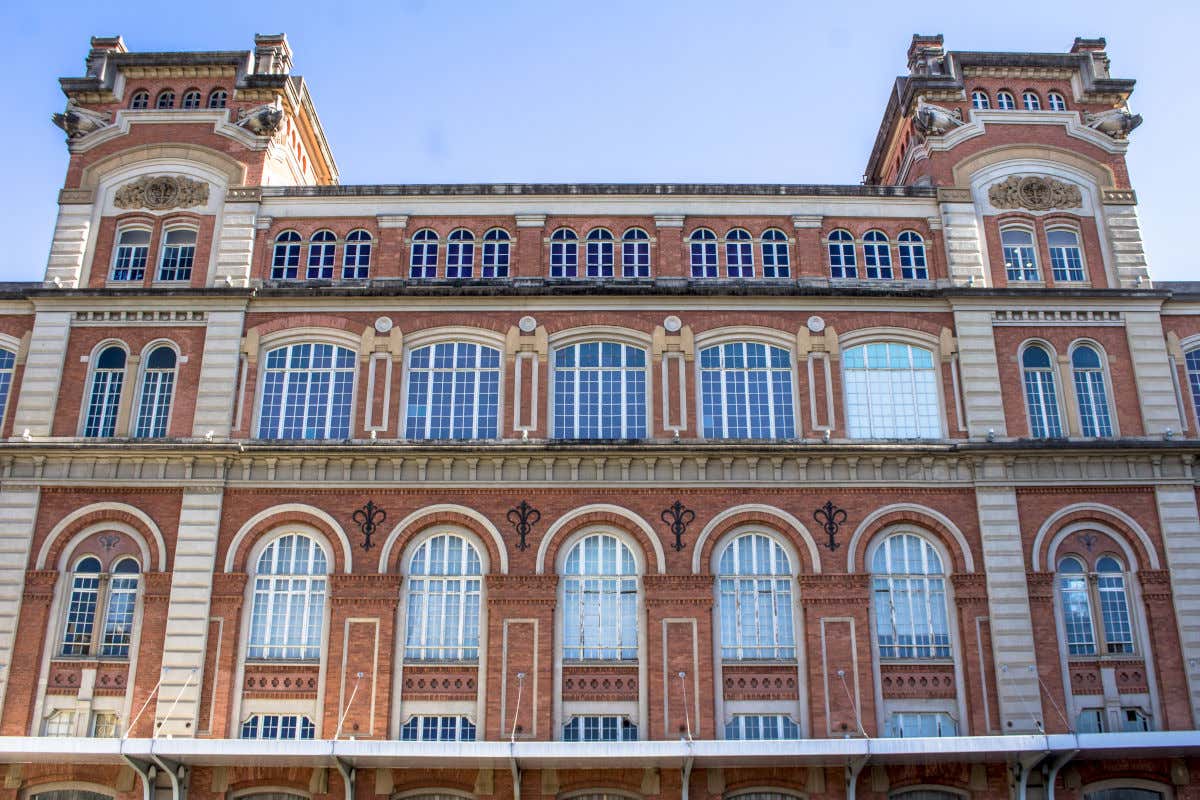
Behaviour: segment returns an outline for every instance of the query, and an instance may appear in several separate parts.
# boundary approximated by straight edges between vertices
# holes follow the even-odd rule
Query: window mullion
[[[93,618],[93,622],[87,650],[88,654],[94,657],[99,655],[102,646],[109,602],[109,596],[110,578],[108,573],[101,573],[97,578],[95,609]]]

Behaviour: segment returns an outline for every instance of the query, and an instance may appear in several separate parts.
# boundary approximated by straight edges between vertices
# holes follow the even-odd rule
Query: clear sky
[[[48,119],[65,104],[56,78],[82,75],[89,36],[122,34],[130,50],[250,50],[254,32],[287,32],[294,52],[294,72],[305,76],[345,183],[503,182],[777,182],[858,184],[894,77],[903,72],[911,33],[944,33],[948,49],[1066,52],[1075,36],[1106,36],[1114,76],[1139,81],[1130,106],[1146,118],[1128,153],[1154,278],[1200,279],[1191,241],[1200,211],[1196,190],[1200,104],[1194,95],[1200,4],[1192,0],[1060,0],[939,3],[639,1],[575,2],[437,2],[433,0],[187,3],[10,0],[0,5],[0,29],[8,34],[0,55],[0,100],[9,110],[0,211],[9,231],[0,261],[0,280],[41,280],[67,156],[62,134]]]

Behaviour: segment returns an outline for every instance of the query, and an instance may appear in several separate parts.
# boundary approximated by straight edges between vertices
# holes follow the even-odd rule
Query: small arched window
[[[1024,110],[1031,111],[1037,111],[1041,110],[1041,103],[1039,95],[1035,91],[1027,89],[1022,94],[1022,101]]]
[[[350,232],[347,237],[344,249],[342,279],[365,279],[369,278],[372,249],[372,235],[366,230],[359,229]]]
[[[1047,94],[1047,102],[1049,110],[1054,111],[1067,111],[1067,106],[1064,95],[1056,91],[1052,91]]]
[[[563,656],[564,661],[597,660],[611,661],[632,660],[637,659],[638,624],[638,580],[636,563],[632,551],[614,535],[598,533],[588,535],[575,544],[566,558],[562,580],[564,601]]]
[[[483,247],[481,277],[486,278],[508,278],[510,263],[511,237],[505,229],[493,228],[485,233]]]
[[[857,271],[854,239],[847,230],[838,229],[831,232],[828,237],[828,250],[831,278],[857,278]]]
[[[793,616],[791,584],[794,579],[789,558],[781,545],[771,537],[757,533],[747,533],[734,538],[724,549],[719,560],[717,577],[722,658],[729,660],[792,660],[796,656]]]
[[[1053,364],[1050,354],[1045,348],[1039,345],[1031,345],[1022,352],[1022,367],[1026,401],[1029,415],[1030,435],[1034,438],[1057,438],[1062,436],[1062,432]]]
[[[1001,230],[1001,241],[1007,278],[1010,282],[1037,281],[1040,277],[1035,250],[1033,234],[1030,230],[1023,228],[1006,228]]]
[[[422,543],[411,558],[406,578],[407,594],[407,637],[405,658],[410,660],[457,661],[478,659],[482,573],[480,557],[473,544],[460,534],[436,534]]]
[[[430,229],[422,229],[414,234],[411,244],[410,261],[410,278],[419,279],[429,279],[436,278],[439,246],[439,238],[436,232]]]
[[[1088,437],[1111,437],[1113,432],[1102,361],[1099,352],[1091,345],[1078,345],[1072,352],[1071,356],[1073,379],[1078,405],[1082,435]]]
[[[475,253],[475,237],[471,231],[462,228],[452,231],[448,237],[446,264],[446,277],[452,279],[472,278]]]
[[[160,92],[157,97],[155,104],[155,109],[162,110],[173,109],[175,106],[175,91],[167,89]]]
[[[167,429],[171,406],[177,359],[175,351],[164,344],[154,349],[146,359],[140,391],[134,436],[141,438],[163,437],[167,435]]]
[[[274,245],[271,276],[271,280],[289,280],[298,278],[298,266],[300,257],[301,241],[300,235],[294,231],[284,231],[277,235]]]
[[[645,349],[614,342],[586,342],[557,348],[554,353],[553,400],[553,437],[563,439],[638,439],[647,436],[646,374],[647,359]]]
[[[718,278],[717,236],[712,231],[706,228],[698,228],[689,235],[690,265],[691,278]]]
[[[997,93],[997,108],[1003,110],[1016,110],[1016,105],[1014,96],[1009,90],[1002,90]]]
[[[923,238],[914,231],[903,231],[898,238],[898,249],[902,278],[910,280],[927,280],[929,276]]]
[[[266,354],[258,437],[264,439],[345,439],[349,437],[354,378],[355,353],[348,348],[324,343],[305,343],[276,348]]]
[[[990,108],[990,101],[987,92],[982,90],[974,90],[971,94],[973,109],[985,110]]]
[[[747,230],[736,228],[727,232],[725,245],[727,276],[731,278],[754,278],[754,267],[752,237]]]
[[[130,110],[143,110],[148,109],[150,101],[150,96],[148,91],[144,90],[140,90],[133,93],[130,100]]]
[[[308,280],[330,280],[334,277],[335,255],[337,236],[330,230],[321,230],[313,233],[310,239],[308,250],[308,259],[306,276]]]
[[[622,234],[622,278],[648,278],[650,274],[650,237],[645,231],[638,228],[629,228]]]
[[[951,656],[944,573],[941,558],[932,544],[922,537],[912,533],[897,533],[889,536],[876,548],[872,561],[872,595],[876,641],[881,659],[945,659]]]
[[[17,356],[11,351],[0,348],[0,424],[4,422],[7,408],[7,401],[10,394]]]
[[[940,374],[932,351],[916,346],[894,342],[881,342],[855,346],[845,350],[842,357],[847,432],[850,438],[939,438],[942,434],[940,391]]]
[[[207,107],[210,109],[222,109],[227,106],[228,92],[224,89],[215,89],[208,95]]]
[[[586,260],[585,273],[587,278],[609,278],[614,277],[615,250],[615,241],[611,232],[602,228],[596,228],[588,232],[586,239]]]
[[[326,554],[320,543],[306,535],[297,533],[279,536],[265,548],[256,563],[253,578],[254,586],[247,658],[251,659],[290,660],[319,660],[325,610],[328,564]]]
[[[409,356],[406,436],[411,439],[489,439],[498,437],[500,361],[498,349],[465,342],[444,342],[414,349]]]
[[[195,110],[200,108],[202,97],[200,91],[196,89],[189,89],[183,94],[181,102],[181,108],[187,110]]]
[[[573,278],[578,276],[578,236],[574,231],[568,228],[560,228],[552,233],[550,245],[551,277],[558,278]]]
[[[1059,228],[1048,230],[1046,235],[1053,277],[1056,282],[1081,282],[1085,280],[1082,251],[1080,247],[1078,234],[1074,230]]]
[[[100,562],[95,556],[88,556],[80,560],[73,572],[63,636],[62,656],[93,656],[117,658],[127,658],[131,646],[140,570],[136,561],[131,558],[122,558],[113,567],[111,573],[104,573]],[[98,619],[103,621],[100,626],[95,625]]]
[[[144,280],[151,234],[149,230],[142,228],[123,229],[118,235],[111,280],[116,281],[140,281]]]
[[[308,717],[297,715],[262,714],[249,717],[241,726],[240,739],[290,740],[314,739],[315,735],[315,726]],[[278,800],[278,795],[270,794],[271,800]],[[292,798],[291,794],[283,797]],[[297,795],[294,800],[301,800]]]
[[[116,425],[119,410],[126,363],[126,351],[119,346],[113,345],[102,350],[97,358],[93,372],[83,432],[83,437],[96,438],[111,437],[115,435]]]
[[[792,374],[790,354],[784,348],[753,342],[731,342],[706,348],[700,352],[700,376],[702,401],[703,433],[706,438],[744,438],[785,439],[794,437]]]
[[[790,278],[790,263],[787,236],[779,229],[770,228],[762,233],[761,249],[763,268],[763,274],[765,278]]]
[[[893,279],[893,274],[890,247],[890,243],[886,234],[880,231],[870,231],[865,234],[863,247],[866,275],[867,279]]]
[[[1074,556],[1063,557],[1058,564],[1058,584],[1069,655],[1092,656],[1099,654],[1129,654],[1134,652],[1133,627],[1124,568],[1120,561],[1110,555],[1103,555],[1096,561],[1095,570],[1089,573],[1082,560]],[[1094,622],[1099,617],[1102,625],[1097,629]]]
[[[176,228],[168,230],[165,234],[158,276],[158,281],[186,281],[191,279],[198,232],[189,228]]]

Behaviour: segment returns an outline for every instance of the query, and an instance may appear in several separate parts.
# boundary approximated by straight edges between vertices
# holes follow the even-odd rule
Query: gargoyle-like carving
[[[144,208],[152,210],[165,210],[175,208],[186,208],[204,205],[208,202],[209,188],[205,182],[178,176],[145,176],[120,187],[115,194],[114,203],[118,208]]]
[[[1086,126],[1105,134],[1115,139],[1123,139],[1143,122],[1142,116],[1131,113],[1124,109],[1111,109],[1095,114],[1084,112],[1083,121]]]
[[[77,139],[95,131],[107,127],[111,124],[111,113],[91,111],[78,105],[71,98],[63,112],[51,115],[52,122],[66,133],[69,139]]]
[[[913,122],[917,132],[925,136],[940,136],[963,124],[960,110],[956,108],[952,111],[937,105],[927,103],[922,100],[918,104],[913,116]]]
[[[1063,182],[1038,176],[1017,176],[1013,175],[989,188],[989,199],[992,206],[998,209],[1009,209],[1022,208],[1038,211],[1077,208],[1082,207],[1082,196],[1079,187]]]
[[[273,137],[278,130],[283,120],[283,110],[274,103],[261,105],[247,110],[240,110],[236,124],[259,136]]]

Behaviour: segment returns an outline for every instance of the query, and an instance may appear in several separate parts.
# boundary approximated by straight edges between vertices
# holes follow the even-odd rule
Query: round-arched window
[[[596,533],[585,536],[573,546],[565,561],[562,578],[563,594],[563,659],[569,661],[591,660],[602,661],[635,660],[638,653],[638,572],[633,552],[613,534]]]
[[[942,560],[934,546],[926,539],[914,533],[904,532],[890,535],[877,546],[871,562],[872,582],[872,599],[876,641],[881,659],[943,659],[951,656],[945,582]]]

